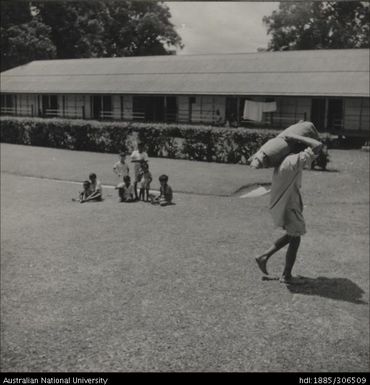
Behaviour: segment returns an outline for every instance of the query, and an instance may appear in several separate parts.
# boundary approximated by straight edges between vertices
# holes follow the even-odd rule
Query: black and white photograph
[[[35,1],[1,0],[1,144],[1,180],[0,371],[2,384],[112,384],[114,374],[201,373],[270,375],[268,382],[274,383],[274,374],[295,374],[293,384],[369,384],[369,154],[370,148],[369,1],[163,1],[149,0]]]

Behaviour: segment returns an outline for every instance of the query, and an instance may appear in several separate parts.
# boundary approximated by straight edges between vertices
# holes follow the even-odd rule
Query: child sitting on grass
[[[152,176],[149,170],[149,166],[147,162],[143,160],[143,161],[140,162],[141,166],[141,171],[139,177],[140,178],[138,183],[139,191],[139,200],[145,201],[149,201],[149,196],[150,184],[152,180]]]
[[[95,173],[91,173],[89,176],[90,184],[91,195],[89,196],[89,200],[101,201],[102,199],[102,185],[100,181],[101,180],[98,180],[96,175]]]
[[[172,204],[173,194],[172,189],[168,184],[168,176],[163,174],[159,177],[160,187],[160,193],[161,194],[156,197],[152,198],[152,204],[160,204],[160,206],[166,206]]]
[[[83,190],[79,195],[79,202],[82,203],[92,201],[100,201],[102,200],[101,195],[101,187],[100,182],[96,180],[96,175],[95,178],[95,184],[91,183],[94,178],[91,178],[91,176],[96,174],[90,174],[90,179],[83,182]],[[71,200],[75,201],[75,198]],[[98,183],[98,188],[97,186]]]
[[[83,182],[83,191],[80,192],[79,197],[79,202],[81,203],[86,202],[88,198],[91,194],[90,185],[90,181],[87,181],[87,180]],[[74,201],[76,200],[74,199],[73,199]]]
[[[131,179],[129,175],[127,175],[123,177],[123,183],[118,184],[115,189],[118,189],[118,193],[120,200],[120,202],[131,202],[135,201],[134,187],[131,183]]]

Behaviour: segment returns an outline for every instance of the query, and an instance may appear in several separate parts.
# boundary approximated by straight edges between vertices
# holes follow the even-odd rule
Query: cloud
[[[254,52],[261,47],[266,47],[269,39],[262,21],[263,16],[270,15],[272,11],[278,8],[278,3],[273,2],[184,2],[167,2],[171,12],[172,16],[171,20],[182,39],[186,47],[177,54],[229,53],[248,52]]]

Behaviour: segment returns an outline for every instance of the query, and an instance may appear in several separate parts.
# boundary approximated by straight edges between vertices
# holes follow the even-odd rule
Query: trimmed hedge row
[[[108,122],[76,120],[11,117],[0,117],[1,129],[0,142],[71,149],[76,150],[115,153],[122,151],[131,152],[137,139],[146,143],[148,155],[152,157],[163,157],[227,163],[244,163],[265,142],[275,136],[280,131],[263,129],[231,128],[225,128],[158,123]]]

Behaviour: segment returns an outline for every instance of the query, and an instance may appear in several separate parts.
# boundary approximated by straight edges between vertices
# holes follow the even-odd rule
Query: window
[[[16,112],[17,101],[16,96],[17,95],[9,94],[2,94],[1,97],[1,112],[5,114],[7,113],[12,114]]]

